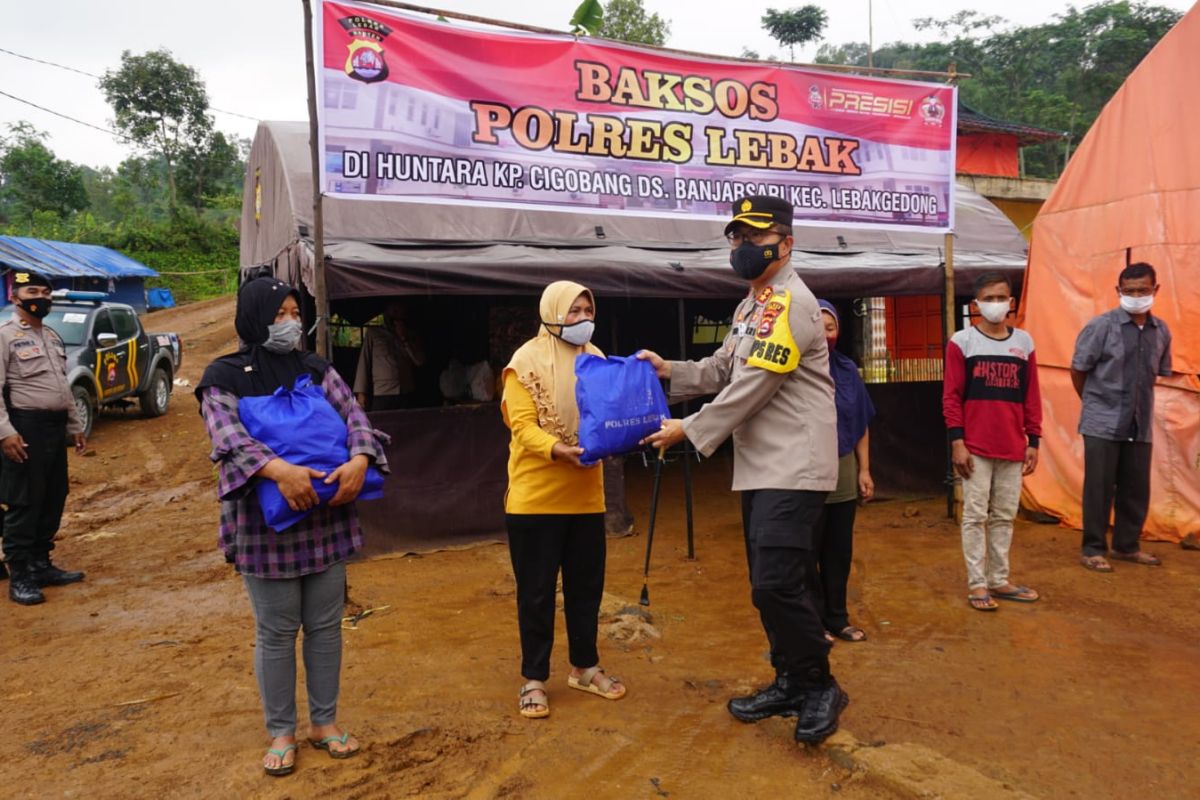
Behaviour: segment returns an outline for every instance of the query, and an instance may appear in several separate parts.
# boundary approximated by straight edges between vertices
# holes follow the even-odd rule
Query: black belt
[[[22,418],[34,421],[57,422],[67,422],[69,413],[65,410],[51,410],[31,409],[9,408],[9,414],[10,418]]]

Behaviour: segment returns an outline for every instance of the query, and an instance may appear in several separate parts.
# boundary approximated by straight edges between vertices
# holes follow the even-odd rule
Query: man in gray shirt
[[[1092,319],[1078,335],[1071,365],[1072,382],[1083,403],[1079,426],[1085,445],[1085,472],[1082,501],[1083,525],[1081,565],[1094,571],[1111,572],[1112,568],[1105,557],[1109,519],[1116,502],[1110,558],[1151,566],[1161,564],[1159,558],[1140,550],[1139,539],[1149,506],[1155,376],[1171,376],[1171,335],[1165,323],[1149,312],[1159,288],[1154,268],[1148,263],[1134,263],[1120,273],[1117,289],[1120,306]]]

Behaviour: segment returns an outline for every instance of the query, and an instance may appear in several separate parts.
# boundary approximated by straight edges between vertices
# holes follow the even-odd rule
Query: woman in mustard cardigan
[[[567,686],[616,701],[627,691],[618,678],[606,675],[600,666],[596,642],[606,554],[603,477],[599,465],[586,466],[579,461],[584,451],[578,445],[578,411],[575,400],[574,358],[583,353],[603,354],[590,343],[595,317],[594,298],[588,288],[563,280],[548,285],[541,298],[539,334],[519,348],[502,374],[503,388],[501,410],[512,435],[508,465],[509,484],[505,504],[509,548],[515,577],[524,684],[519,692],[519,713],[526,718],[542,718],[550,715],[546,685],[553,642],[556,582],[561,569],[571,668]]]

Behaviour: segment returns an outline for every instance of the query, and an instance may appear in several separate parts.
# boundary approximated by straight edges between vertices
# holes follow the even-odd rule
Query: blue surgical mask
[[[294,350],[299,346],[303,333],[303,329],[300,321],[289,319],[282,322],[272,324],[268,326],[268,337],[262,346],[270,352],[278,354],[285,354]]]

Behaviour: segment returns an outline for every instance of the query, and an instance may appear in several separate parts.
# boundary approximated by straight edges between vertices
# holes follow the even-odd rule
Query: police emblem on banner
[[[339,23],[347,32],[352,39],[347,46],[349,53],[344,68],[347,75],[353,79],[366,83],[372,83],[382,81],[388,77],[389,71],[382,42],[393,32],[391,28],[367,16],[356,15],[340,19]]]

